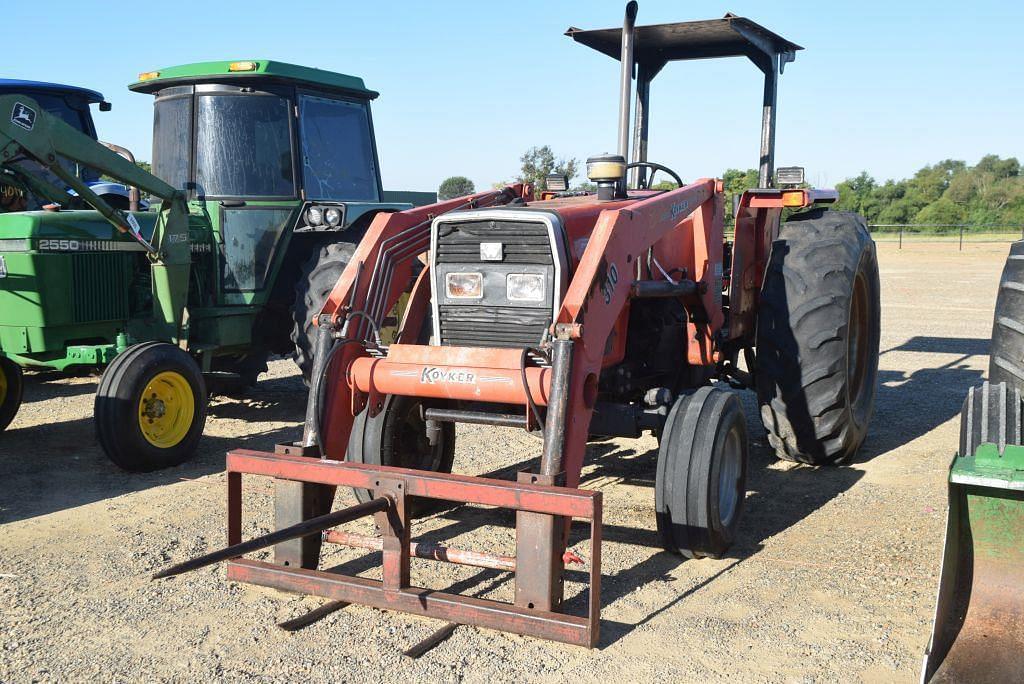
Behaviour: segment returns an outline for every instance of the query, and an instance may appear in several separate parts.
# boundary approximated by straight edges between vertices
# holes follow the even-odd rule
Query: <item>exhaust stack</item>
[[[634,29],[638,6],[637,1],[630,1],[626,6],[621,42],[621,69],[618,130],[618,153],[628,164],[629,158],[630,110],[632,72],[634,65]],[[624,169],[621,184],[621,193],[625,195],[626,183],[626,175]]]

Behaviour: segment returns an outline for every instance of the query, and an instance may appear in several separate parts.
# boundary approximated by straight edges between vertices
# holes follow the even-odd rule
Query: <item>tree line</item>
[[[1003,158],[993,154],[984,156],[973,167],[964,161],[948,159],[923,167],[909,178],[879,182],[866,171],[835,184],[840,197],[834,208],[861,213],[870,224],[927,224],[929,231],[956,231],[958,225],[999,226],[1024,225],[1024,175],[1019,161],[1013,157]],[[516,181],[533,183],[537,189],[544,189],[545,176],[555,173],[567,175],[571,182],[581,168],[578,160],[557,158],[548,145],[528,149],[521,158],[521,169]],[[757,169],[727,169],[722,176],[725,185],[727,221],[732,219],[733,197],[757,185]],[[443,182],[438,193],[444,199],[474,192],[473,182],[464,177],[452,177]],[[670,181],[663,180],[652,187],[669,190],[676,185]],[[572,186],[579,190],[593,190],[591,184],[585,182]]]

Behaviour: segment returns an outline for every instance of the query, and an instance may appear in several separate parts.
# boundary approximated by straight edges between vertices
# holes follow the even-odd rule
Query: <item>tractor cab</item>
[[[369,103],[379,94],[366,88],[362,78],[268,60],[248,60],[189,64],[141,74],[130,90],[154,95],[153,172],[157,177],[186,192],[193,210],[208,215],[214,234],[200,239],[219,251],[219,284],[220,304],[248,304],[261,300],[294,234],[349,231],[354,237],[376,211],[408,209],[409,204],[384,202]]]
[[[75,129],[95,140],[97,135],[89,105],[98,104],[101,111],[108,111],[110,107],[100,92],[75,86],[17,79],[0,79],[0,95],[17,93],[31,97],[48,113],[55,116]],[[0,213],[40,209],[45,201],[24,187],[11,176],[0,178]],[[69,160],[62,159],[61,163],[67,170],[90,184],[99,181],[99,174]],[[31,160],[23,160],[15,163],[34,174],[40,174],[51,180],[56,178]]]

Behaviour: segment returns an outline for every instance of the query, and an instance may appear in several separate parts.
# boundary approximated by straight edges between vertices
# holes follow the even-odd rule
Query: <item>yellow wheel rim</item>
[[[175,371],[164,371],[153,377],[149,382],[140,398],[138,414],[139,424],[142,434],[149,443],[159,448],[172,448],[183,440],[192,425],[195,414],[195,398],[191,388],[186,379]]]

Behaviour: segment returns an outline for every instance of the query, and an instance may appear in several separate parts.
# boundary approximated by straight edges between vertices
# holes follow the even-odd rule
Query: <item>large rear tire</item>
[[[795,217],[783,224],[772,248],[761,296],[757,322],[755,382],[767,437],[779,458],[818,465],[836,463],[851,458],[865,439],[876,396],[880,326],[880,292],[876,249],[862,218],[854,213],[816,210]]]
[[[0,356],[0,432],[6,429],[13,420],[19,409],[22,402],[24,385],[22,369],[15,362],[5,356]]]
[[[958,455],[962,457],[971,457],[979,445],[985,443],[996,444],[1001,454],[1007,445],[1022,445],[1022,394],[1012,385],[1005,382],[994,383],[986,382],[979,386],[970,389],[961,410],[960,438]]]
[[[180,464],[193,456],[204,428],[207,410],[207,392],[200,369],[190,356],[174,345],[161,342],[148,342],[135,345],[116,357],[103,373],[95,399],[94,413],[98,439],[105,453],[119,467],[132,472],[146,472]]]
[[[720,557],[733,545],[744,502],[748,454],[746,420],[736,394],[715,387],[705,386],[690,394],[679,396],[670,412],[660,438],[655,487],[655,504],[657,527],[663,546],[666,550],[691,558],[707,556]]]
[[[312,370],[316,335],[316,328],[312,322],[313,317],[320,312],[330,293],[337,283],[354,253],[356,245],[348,242],[331,243],[324,247],[303,265],[295,289],[295,303],[293,309],[293,331],[291,336],[295,351],[294,361],[301,371],[304,379],[308,384]]]
[[[989,381],[993,383],[1006,382],[1013,388],[1024,393],[1024,240],[1012,243],[1003,269],[997,295],[990,352]]]

